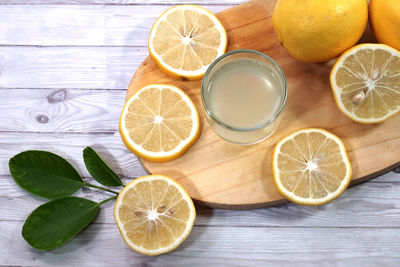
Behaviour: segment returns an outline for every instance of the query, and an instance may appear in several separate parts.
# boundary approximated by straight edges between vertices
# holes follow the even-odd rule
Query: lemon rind
[[[218,50],[216,58],[220,56],[226,52],[227,44],[227,36],[226,31],[222,24],[215,15],[208,10],[202,7],[195,5],[177,5],[166,10],[156,21],[153,25],[150,34],[148,42],[148,47],[150,55],[152,58],[161,69],[163,71],[168,75],[177,78],[192,80],[196,80],[202,78],[206,71],[209,65],[205,65],[201,68],[197,70],[191,71],[184,70],[172,67],[163,61],[162,56],[157,53],[153,48],[152,43],[155,37],[153,29],[155,29],[164,18],[169,14],[179,9],[188,9],[196,11],[201,13],[207,16],[213,21],[215,26],[221,34],[220,39],[221,44]]]
[[[173,160],[181,156],[185,152],[198,140],[200,133],[200,120],[198,112],[194,104],[188,95],[181,90],[177,87],[171,85],[161,84],[151,84],[140,89],[128,99],[125,105],[121,114],[120,123],[120,131],[121,137],[123,141],[129,150],[140,157],[146,160],[160,162],[168,161]],[[150,151],[143,149],[141,145],[134,143],[127,133],[128,131],[126,127],[125,119],[128,112],[128,108],[132,101],[138,98],[141,92],[149,88],[157,88],[163,91],[163,88],[167,88],[172,90],[180,95],[185,103],[190,107],[193,126],[189,135],[186,139],[181,142],[178,146],[171,150],[167,152],[163,151],[157,152]]]
[[[335,101],[337,105],[341,112],[349,118],[357,122],[367,124],[373,124],[382,122],[388,119],[396,114],[400,112],[400,105],[397,110],[393,110],[389,112],[384,116],[377,118],[360,118],[355,114],[348,111],[340,100],[342,89],[337,85],[335,77],[339,68],[343,63],[349,56],[354,54],[364,48],[368,48],[374,50],[381,49],[391,54],[400,58],[400,52],[396,50],[396,49],[384,44],[377,44],[368,43],[364,44],[360,44],[351,48],[342,54],[336,62],[333,67],[330,74],[330,81]]]
[[[133,250],[139,253],[146,255],[153,256],[162,254],[167,253],[177,248],[189,235],[193,227],[196,217],[196,211],[195,207],[191,198],[187,192],[182,186],[172,179],[166,176],[157,174],[158,175],[150,175],[144,176],[137,178],[126,185],[119,194],[115,203],[114,208],[114,218],[118,229],[125,243]],[[184,231],[181,236],[176,239],[170,246],[153,250],[146,249],[140,246],[135,245],[127,236],[123,224],[119,219],[119,214],[118,212],[121,205],[121,200],[127,190],[128,189],[141,182],[149,182],[155,180],[160,180],[160,179],[167,182],[175,186],[181,194],[183,199],[188,203],[190,211],[190,215],[188,220]]]
[[[341,139],[335,135],[323,129],[317,128],[307,128],[296,131],[279,141],[276,145],[273,152],[272,163],[273,176],[276,187],[280,194],[289,200],[297,204],[314,206],[319,205],[325,204],[335,199],[341,195],[345,190],[348,186],[351,180],[352,174],[352,170],[351,165],[346,152],[345,147]],[[298,197],[284,187],[279,178],[278,155],[280,151],[281,146],[289,140],[302,133],[310,133],[313,132],[317,132],[322,134],[326,136],[334,141],[338,144],[342,157],[346,167],[346,172],[345,177],[336,191],[329,194],[326,197],[317,199],[311,197],[307,198]]]

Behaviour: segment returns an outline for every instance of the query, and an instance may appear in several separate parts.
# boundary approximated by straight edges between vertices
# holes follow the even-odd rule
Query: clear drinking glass
[[[253,50],[242,49],[229,52],[216,59],[208,68],[202,80],[201,91],[202,103],[204,108],[207,121],[214,132],[222,138],[230,142],[238,144],[253,144],[262,141],[271,135],[277,128],[279,121],[279,116],[284,109],[287,98],[287,83],[284,74],[276,62],[268,56],[260,52]]]

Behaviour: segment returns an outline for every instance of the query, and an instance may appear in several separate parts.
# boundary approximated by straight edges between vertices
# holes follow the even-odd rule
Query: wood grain
[[[173,5],[186,4],[207,5],[226,6],[231,5],[235,5],[243,3],[243,0],[185,0],[127,0],[26,0],[22,1],[18,0],[0,0],[0,4],[4,4],[9,5],[11,4],[16,5],[30,5],[31,8],[34,5],[41,5],[45,4],[56,5],[82,5],[80,6],[89,5],[116,5],[125,7],[129,5],[142,5],[146,4],[155,8],[160,5]]]
[[[152,25],[158,16],[162,14],[169,6],[161,5],[141,5],[127,5],[123,7],[112,5],[89,5],[85,6],[63,5],[39,5],[30,7],[30,12],[24,13],[26,6],[22,5],[10,5],[0,6],[0,16],[5,21],[12,21],[14,22],[0,25],[0,45],[15,45],[64,46],[138,46],[147,47],[147,40]],[[204,5],[213,12],[220,12],[228,6],[210,6]],[[59,29],[63,29],[63,34],[59,35]],[[16,14],[22,14],[17,17]]]
[[[50,47],[0,46],[0,88],[21,88],[44,89],[48,88],[57,89],[67,88],[88,89],[126,89],[129,83],[131,77],[131,73],[135,71],[145,57],[145,53],[147,53],[147,48],[143,47]]]
[[[0,132],[0,175],[9,175],[8,161],[13,156],[23,151],[32,149],[41,150],[46,150],[57,154],[68,160],[78,171],[83,177],[90,177],[90,176],[83,164],[82,150],[87,146],[92,146],[109,164],[112,169],[123,179],[129,180],[146,174],[135,156],[126,149],[122,142],[118,132],[109,134],[98,134],[38,133],[8,133]]]
[[[279,42],[272,28],[271,17],[275,1],[255,0],[217,14],[227,31],[229,42],[228,50],[247,48],[258,50],[267,53],[280,64],[287,78],[289,90],[288,100],[278,131],[267,140],[252,146],[240,146],[228,143],[217,137],[208,126],[202,111],[200,91],[200,81],[192,82],[177,81],[164,75],[150,58],[146,58],[133,77],[128,90],[127,98],[138,89],[155,81],[159,83],[174,84],[184,89],[194,101],[201,115],[202,125],[202,133],[200,139],[183,157],[168,163],[155,163],[143,161],[144,166],[152,173],[163,173],[173,177],[185,187],[191,196],[199,202],[210,207],[240,209],[252,208],[282,204],[284,201],[274,186],[270,165],[274,145],[281,139],[293,131],[308,127],[319,127],[329,130],[341,138],[346,146],[353,169],[352,185],[372,178],[400,165],[400,116],[396,116],[385,122],[378,125],[363,125],[352,121],[343,115],[336,106],[330,89],[329,80],[330,65],[324,64],[313,64],[303,63],[291,57]]]
[[[103,259],[101,265],[122,265],[131,264],[134,257],[137,264],[156,265],[175,265],[179,266],[216,264],[225,266],[254,264],[259,265],[264,264],[286,266],[302,266],[312,263],[316,265],[339,265],[344,262],[349,265],[357,266],[365,264],[372,266],[398,263],[400,250],[400,240],[392,237],[400,234],[400,228],[385,228],[375,229],[372,233],[359,228],[294,228],[278,227],[268,228],[238,227],[200,227],[194,228],[190,235],[174,253],[153,257],[140,255],[130,249],[123,243],[116,226],[100,224],[91,225],[67,244],[53,251],[33,251],[19,234],[22,222],[2,221],[0,227],[6,230],[0,231],[0,247],[8,251],[8,255],[0,255],[0,261],[6,264],[24,264],[28,262],[34,265],[69,265],[73,261],[74,265],[99,265],[99,259]],[[12,238],[14,242],[8,243],[3,242]],[[363,256],[369,254],[368,260]],[[116,245],[120,249],[112,249]]]
[[[123,101],[126,93],[125,90],[83,90],[67,89],[5,89],[1,90],[0,105],[0,114],[7,114],[7,116],[0,116],[0,131],[48,132],[89,133],[108,133],[112,134],[118,131],[119,115],[123,107]]]
[[[195,206],[197,215],[195,226],[232,227],[338,227],[345,228],[360,227],[379,228],[396,227],[400,224],[400,197],[398,193],[400,189],[400,183],[388,183],[370,182],[349,189],[338,199],[327,205],[319,207],[313,207],[301,206],[290,203],[285,204],[279,207],[272,207],[267,209],[234,211],[228,210],[210,209],[199,206]],[[45,200],[27,193],[16,184],[10,175],[0,176],[0,186],[4,195],[0,195],[0,221],[24,221],[33,209],[42,204]],[[98,202],[109,197],[110,193],[103,192],[92,188],[86,188],[78,191],[75,195],[88,198]],[[114,225],[113,212],[113,201],[110,205],[102,206],[102,211],[93,223]],[[85,179],[85,181],[96,184],[92,179]],[[392,173],[384,176],[396,176]],[[122,188],[114,188],[118,192]],[[126,183],[131,179],[125,179]],[[15,207],[10,210],[10,206]]]

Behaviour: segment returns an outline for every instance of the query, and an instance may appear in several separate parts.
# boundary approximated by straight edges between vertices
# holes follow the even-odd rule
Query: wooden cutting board
[[[271,159],[274,145],[283,137],[296,130],[307,127],[318,127],[326,129],[340,137],[346,146],[353,169],[353,184],[360,183],[392,169],[400,165],[400,114],[378,125],[365,125],[354,122],[342,114],[335,104],[329,83],[329,75],[331,67],[330,63],[321,64],[303,63],[291,57],[278,41],[273,30],[271,20],[275,0],[254,0],[216,14],[228,33],[228,50],[241,49],[254,49],[268,54],[281,66],[287,78],[289,91],[287,104],[279,127],[272,137],[258,144],[250,146],[242,146],[231,144],[219,138],[209,127],[204,117],[200,94],[200,81],[181,81],[170,78],[161,72],[150,57],[146,58],[136,72],[130,83],[127,94],[127,99],[137,90],[152,83],[163,83],[175,85],[183,89],[193,100],[200,114],[202,133],[197,143],[179,159],[166,163],[154,163],[142,160],[143,167],[150,173],[167,175],[175,179],[188,191],[192,198],[200,204],[215,208],[238,209],[248,209],[276,205],[286,202],[275,189],[271,171]]]

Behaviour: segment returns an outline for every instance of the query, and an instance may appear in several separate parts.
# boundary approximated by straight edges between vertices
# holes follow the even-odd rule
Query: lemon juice
[[[211,66],[203,81],[202,88],[203,105],[206,111],[206,116],[212,129],[222,138],[231,142],[241,144],[250,144],[258,142],[265,139],[276,129],[278,122],[277,118],[282,110],[286,100],[286,82],[283,75],[278,66],[263,54],[258,52],[247,52],[250,50],[246,50],[240,53],[236,52],[231,57],[226,57]]]

